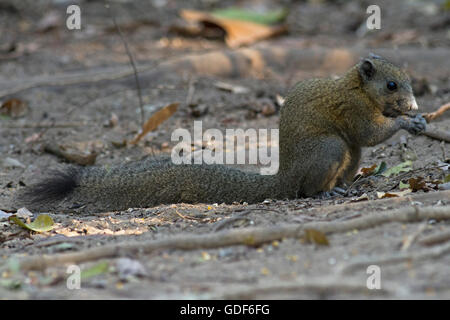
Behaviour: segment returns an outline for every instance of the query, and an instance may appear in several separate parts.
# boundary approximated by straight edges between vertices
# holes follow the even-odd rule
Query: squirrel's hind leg
[[[343,140],[337,137],[328,137],[328,138],[321,140],[320,143],[310,155],[307,160],[310,165],[304,177],[302,185],[302,193],[307,196],[312,196],[326,192],[330,192],[341,183],[349,172],[354,170],[353,167],[357,167],[357,162],[354,161],[351,151]]]

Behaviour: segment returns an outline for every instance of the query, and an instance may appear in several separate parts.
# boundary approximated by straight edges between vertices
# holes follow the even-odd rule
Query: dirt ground
[[[133,76],[118,79],[62,85],[60,76],[130,70],[129,58],[103,1],[70,1],[82,8],[82,30],[70,31],[65,26],[67,1],[4,0],[0,4],[0,102],[15,98],[27,105],[19,117],[0,115],[0,214],[0,299],[213,299],[217,298],[280,299],[345,299],[349,298],[416,299],[450,299],[450,248],[447,241],[430,244],[422,240],[432,235],[450,232],[449,220],[428,219],[409,222],[393,221],[368,227],[327,234],[328,246],[301,238],[288,237],[257,245],[238,245],[188,250],[164,248],[151,251],[121,251],[118,256],[78,263],[82,270],[106,269],[82,279],[81,290],[67,289],[67,264],[57,264],[38,270],[22,270],[11,265],[28,257],[52,256],[120,244],[155,241],[180,237],[216,235],[243,229],[351,221],[397,209],[428,206],[449,208],[450,198],[445,186],[432,187],[432,181],[443,180],[449,173],[450,144],[422,135],[415,137],[402,130],[382,144],[364,149],[361,166],[365,168],[385,162],[388,169],[410,159],[414,170],[391,177],[378,176],[360,179],[348,196],[323,200],[312,198],[283,201],[268,200],[259,204],[177,204],[115,212],[86,214],[49,212],[55,223],[53,230],[42,233],[31,233],[8,221],[8,212],[15,212],[18,205],[11,201],[13,193],[43,175],[46,170],[67,165],[62,159],[46,151],[45,145],[66,144],[93,148],[98,152],[95,165],[109,165],[169,152],[174,143],[169,140],[175,128],[192,129],[195,120],[201,120],[204,128],[277,128],[279,120],[277,95],[283,96],[296,81],[316,76],[334,76],[343,74],[338,61],[302,69],[268,61],[266,73],[217,75],[180,69],[167,72],[160,66],[184,57],[212,52],[230,52],[223,41],[183,36],[173,32],[171,26],[180,19],[178,13],[182,7],[206,10],[233,5],[275,6],[273,2],[196,0],[111,1],[115,16],[138,65],[161,71],[142,78],[142,95],[147,119],[156,109],[173,102],[181,102],[177,112],[135,146],[122,146],[122,141],[132,139],[140,129],[140,109]],[[382,30],[361,34],[369,1],[280,1],[276,4],[289,8],[288,34],[254,44],[251,48],[287,48],[292,45],[306,50],[317,49],[327,52],[337,48],[377,53],[386,52],[410,71],[420,112],[431,112],[450,100],[450,11],[444,9],[445,1],[379,1],[382,15]],[[379,199],[379,192],[399,192],[399,183],[422,177],[430,188],[395,198]],[[366,285],[368,265],[378,265],[381,271],[381,290],[369,290]],[[250,89],[244,94],[221,90],[215,85],[220,81]],[[429,126],[447,132],[450,128],[449,111]],[[33,87],[13,90],[31,83]],[[34,85],[41,80],[48,85]]]

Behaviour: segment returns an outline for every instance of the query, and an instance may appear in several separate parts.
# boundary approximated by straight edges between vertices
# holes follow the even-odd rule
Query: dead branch
[[[416,231],[410,235],[406,237],[402,244],[401,251],[407,251],[411,246],[417,239],[421,233],[425,230],[428,224],[427,222],[423,222]]]
[[[427,236],[424,237],[418,242],[423,245],[429,246],[441,243],[450,240],[450,230],[446,230],[446,231],[441,232]]]
[[[231,290],[227,290],[227,292],[216,297],[212,297],[212,299],[248,299],[264,299],[264,296],[274,294],[278,295],[283,294],[301,294],[313,292],[321,297],[339,293],[350,293],[359,295],[364,294],[368,296],[383,296],[395,293],[394,288],[388,288],[383,285],[383,288],[378,290],[369,290],[366,285],[365,281],[358,279],[338,277],[321,277],[319,278],[301,279],[288,282],[268,283],[258,284],[249,288],[242,288]]]
[[[442,141],[449,142],[450,142],[450,132],[436,129],[432,129],[428,128],[421,134],[434,139]],[[443,105],[436,111],[431,113],[425,113],[421,115],[426,119],[427,123],[429,123],[439,117],[443,115],[446,111],[450,110],[450,103],[447,103]]]
[[[374,210],[381,207],[398,206],[411,203],[414,201],[418,202],[425,201],[436,201],[449,198],[450,196],[450,190],[443,190],[445,191],[440,191],[424,193],[413,193],[406,196],[364,201],[360,202],[348,202],[340,204],[332,205],[325,206],[320,208],[321,212],[326,216],[334,212],[340,212],[348,210],[354,211],[363,210]]]
[[[133,75],[134,71],[128,68],[118,67],[113,68],[105,68],[101,70],[85,71],[45,77],[41,76],[32,77],[26,81],[22,81],[14,87],[1,90],[0,93],[0,98],[18,93],[26,90],[43,87],[56,87],[94,83],[104,81],[112,81]],[[140,72],[153,68],[153,66],[146,66],[139,69]]]
[[[448,131],[441,130],[437,129],[430,129],[428,128],[423,132],[421,134],[433,139],[439,140],[440,141],[444,141],[450,143],[450,132]]]
[[[356,260],[340,267],[339,274],[348,274],[354,272],[357,268],[365,271],[368,266],[373,265],[383,266],[385,265],[392,264],[401,263],[409,261],[418,261],[428,259],[435,259],[440,257],[450,252],[450,242],[439,247],[434,247],[431,249],[423,249],[418,252],[401,252],[390,255],[381,256],[377,257],[360,259],[354,259]]]
[[[109,9],[110,15],[114,24],[115,27],[123,43],[127,54],[131,65],[133,69],[134,76],[136,84],[137,94],[138,92],[139,105],[141,117],[141,128],[142,126],[143,128],[145,119],[144,112],[142,96],[141,88],[139,80],[139,78],[135,61],[132,55],[127,42],[122,32],[120,27],[117,23],[116,19],[108,3],[107,8]]]
[[[61,122],[57,123],[26,123],[8,124],[4,125],[5,128],[30,129],[43,129],[43,128],[47,129],[56,128],[65,128],[80,127],[89,125],[88,122]]]
[[[236,221],[245,219],[248,220],[247,216],[246,218],[245,216],[249,214],[252,211],[250,210],[246,210],[244,211],[239,213],[234,216],[230,217],[216,223],[213,229],[213,231],[218,231],[222,229],[226,226]]]
[[[179,236],[174,238],[109,245],[78,252],[52,255],[43,255],[28,257],[20,261],[20,265],[23,270],[44,269],[50,266],[69,263],[78,263],[105,258],[111,258],[136,253],[150,253],[156,250],[172,249],[185,250],[207,249],[238,245],[249,245],[254,246],[285,238],[302,238],[304,229],[315,229],[324,233],[341,233],[357,229],[365,229],[392,222],[415,222],[430,219],[443,220],[450,219],[450,205],[441,207],[408,207],[382,212],[374,212],[366,216],[348,221],[320,222],[313,222],[300,225],[286,225],[263,228],[247,228],[223,231],[215,233],[200,235]]]
[[[431,113],[427,113],[423,114],[423,116],[426,120],[428,124],[429,123],[435,119],[443,115],[446,111],[450,110],[450,103],[447,103],[443,105],[436,111]]]

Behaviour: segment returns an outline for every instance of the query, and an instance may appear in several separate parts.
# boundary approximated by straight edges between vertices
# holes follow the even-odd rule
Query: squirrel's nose
[[[415,98],[414,95],[410,101],[409,109],[412,110],[418,110],[418,106]]]

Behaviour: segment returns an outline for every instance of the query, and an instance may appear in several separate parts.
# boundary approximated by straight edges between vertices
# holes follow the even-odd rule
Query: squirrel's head
[[[385,116],[394,117],[412,110],[418,109],[417,103],[413,94],[410,78],[403,70],[381,57],[372,54],[367,58],[363,59],[358,65],[358,69],[361,79],[363,85],[363,89],[382,111]]]

